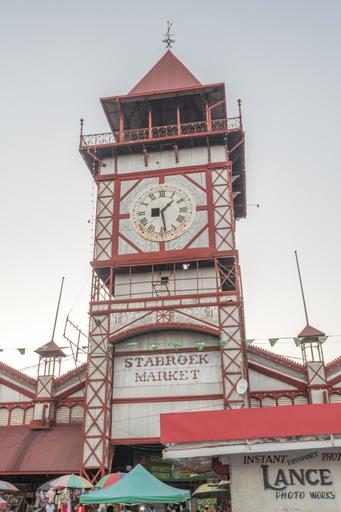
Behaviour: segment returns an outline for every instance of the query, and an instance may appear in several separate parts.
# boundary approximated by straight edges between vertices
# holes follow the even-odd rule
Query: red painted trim
[[[168,354],[177,352],[180,354],[198,352],[198,348],[182,348],[177,351],[173,348],[169,349],[160,349],[156,351],[150,350],[123,351],[119,351],[115,352],[115,357],[121,357],[147,355],[153,355]],[[218,345],[216,346],[204,347],[201,352],[215,352],[220,351],[220,347]]]
[[[282,389],[284,390],[268,391],[252,391],[251,389],[250,394],[251,398],[255,398],[259,400],[263,400],[263,399],[268,397],[276,399],[283,397],[294,398],[298,396],[303,396],[307,398],[308,400],[308,395],[306,389],[304,390],[294,390]]]
[[[128,300],[125,298],[114,300],[92,301],[90,305],[105,304],[109,305],[122,303],[126,306],[121,309],[124,311],[128,310],[127,303],[131,304],[135,302],[141,303],[142,302],[147,302],[151,301],[155,303],[157,298],[157,302],[162,302],[161,309],[170,309],[171,305],[166,304],[170,301],[186,299],[193,299],[193,303],[186,303],[186,305],[178,304],[173,307],[177,308],[182,306],[187,307],[201,307],[209,305],[219,305],[222,303],[220,299],[224,298],[226,296],[238,296],[240,295],[239,291],[229,291],[227,292],[223,292],[199,294],[189,294],[166,296],[155,297],[131,298]],[[238,305],[240,301],[236,300],[228,303],[232,305]],[[138,311],[142,308],[129,308],[129,312],[133,310]],[[121,310],[116,308],[114,310],[110,310],[107,312],[116,312]],[[212,300],[211,302],[207,302],[207,298],[212,298],[217,300]],[[93,314],[101,314],[101,311],[94,311]],[[200,300],[202,297],[205,301],[201,303]],[[141,309],[145,309],[145,306]]]
[[[306,389],[308,383],[299,381],[291,377],[285,375],[276,371],[257,364],[253,362],[249,361],[248,363],[249,369],[253,370],[264,375],[272,378],[276,380],[279,380],[293,386],[298,389]]]
[[[198,230],[194,236],[188,242],[183,249],[183,250],[187,250],[197,238],[201,236],[201,234],[210,226],[207,224],[205,224],[202,228]]]
[[[155,263],[168,262],[173,259],[179,262],[189,260],[200,260],[228,257],[233,257],[236,251],[235,250],[223,251],[216,250],[210,247],[205,247],[207,248],[185,249],[168,251],[163,255],[156,251],[147,253],[131,254],[116,256],[109,260],[93,261],[91,263],[93,269],[111,266],[118,266],[123,267],[132,266],[135,264],[140,263],[141,265],[146,263],[146,257],[148,260],[148,264]]]
[[[199,412],[169,413],[160,415],[161,443],[177,443],[192,442],[238,440],[262,438],[340,434],[341,430],[341,404],[313,404],[263,408],[250,408]]]
[[[54,382],[56,386],[57,386],[62,383],[81,373],[86,371],[87,367],[87,363],[83,363],[82,365],[69,371],[57,378],[56,378]]]
[[[149,397],[127,398],[116,398],[112,399],[112,404],[119,404],[142,403],[160,403],[173,402],[190,401],[213,400],[219,400],[219,399],[223,400],[223,394],[199,395],[182,395],[184,396],[179,395],[175,396],[159,397]]]
[[[34,406],[35,402],[31,401],[33,402],[27,401],[29,402],[0,402],[0,408],[4,408],[11,409],[15,407],[18,407],[22,409],[26,409]]]
[[[35,474],[40,475],[40,474],[46,477],[49,475],[57,475],[61,474],[61,475],[65,474],[65,470],[57,470],[53,469],[47,470],[45,469],[41,471],[7,471],[6,469],[6,473],[0,473],[2,475],[37,475]],[[79,467],[75,467],[74,469],[68,468],[68,471],[72,472],[74,474],[79,474]]]
[[[158,91],[145,93],[142,94],[140,93],[115,96],[101,97],[100,100],[101,103],[109,101],[123,100],[125,99],[129,101],[134,101],[138,98],[144,99],[146,97],[157,95],[159,94],[162,95],[169,93],[175,92],[179,93],[181,91],[185,92],[194,91],[199,91],[203,89],[221,88],[225,90],[224,86],[224,82],[220,82],[218,83],[206,84],[201,84],[197,86],[192,86],[183,88]]]
[[[204,164],[196,165],[185,166],[173,168],[168,168],[156,169],[145,171],[147,170],[138,171],[129,173],[100,175],[96,176],[96,181],[109,181],[113,180],[124,181],[141,180],[145,178],[154,177],[160,178],[162,174],[163,177],[175,175],[189,175],[197,173],[201,173],[216,168],[221,168],[227,166],[227,161],[223,161],[219,162],[209,163]],[[127,193],[129,193],[129,189],[128,191],[121,197],[126,197]],[[132,187],[132,189],[136,187]]]
[[[214,212],[213,195],[213,191],[212,176],[210,170],[207,169],[206,172],[207,197],[208,213],[209,235],[209,246],[212,250],[216,251],[215,232]],[[226,161],[225,164],[226,166]]]
[[[341,374],[338,375],[329,381],[327,381],[327,383],[328,387],[332,387],[333,389],[333,387],[341,382]]]
[[[160,444],[160,437],[153,437],[147,438],[149,437],[145,438],[118,438],[120,439],[112,438],[111,437],[110,442],[112,445],[116,445],[137,444]]]
[[[249,345],[247,350],[248,352],[257,354],[262,356],[271,361],[275,361],[286,366],[293,368],[305,375],[306,371],[305,366],[284,356],[279,355],[272,352],[268,350],[261,348],[257,346],[253,346]]]
[[[21,372],[2,362],[0,362],[0,370],[1,370],[13,376],[30,384],[35,385],[37,384],[37,380]]]
[[[116,343],[123,339],[127,339],[127,338],[139,333],[146,332],[158,331],[167,330],[186,330],[194,332],[200,332],[210,334],[217,336],[219,331],[216,329],[211,328],[192,324],[172,323],[166,324],[148,324],[138,327],[130,329],[127,329],[123,331],[119,331],[116,335],[112,335],[109,339],[109,343]]]
[[[118,221],[120,210],[120,200],[121,186],[120,182],[117,178],[117,176],[115,176],[114,188],[113,199],[114,202],[112,216],[112,237],[111,241],[112,245],[112,256],[118,254],[119,243],[118,239],[119,231],[119,221]]]
[[[341,355],[330,362],[325,366],[326,372],[330,372],[337,368],[340,368],[341,366]]]
[[[35,393],[34,393],[30,391],[25,388],[23,388],[20,386],[11,382],[12,381],[8,381],[2,377],[0,377],[0,384],[1,384],[22,394],[27,397],[32,399],[36,397]]]

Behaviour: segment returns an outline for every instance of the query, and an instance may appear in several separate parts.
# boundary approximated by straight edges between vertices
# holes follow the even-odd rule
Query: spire
[[[131,90],[127,95],[137,95],[150,94],[163,91],[195,87],[202,85],[200,82],[186,67],[172,52],[171,50],[167,50],[165,54],[162,57],[138,83]]]

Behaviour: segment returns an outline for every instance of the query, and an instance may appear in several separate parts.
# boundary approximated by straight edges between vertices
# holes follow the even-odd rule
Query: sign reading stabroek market
[[[333,449],[328,450],[311,450],[304,452],[285,452],[250,455],[231,456],[232,490],[232,512],[260,512],[274,512],[278,511],[293,512],[307,511],[312,512],[339,512],[341,508],[341,452]]]
[[[219,352],[195,352],[193,353],[172,353],[168,354],[136,355],[117,358],[115,362],[115,385],[127,387],[139,385],[153,385],[157,383],[162,384],[184,384],[213,383],[217,382],[217,374],[219,375]]]

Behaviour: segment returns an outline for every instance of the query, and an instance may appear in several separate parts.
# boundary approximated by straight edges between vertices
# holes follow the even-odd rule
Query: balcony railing
[[[202,121],[189,123],[185,123],[180,125],[172,125],[148,128],[144,128],[129,130],[87,135],[81,135],[81,148],[87,147],[109,145],[138,141],[145,141],[152,139],[164,138],[222,131],[233,131],[241,129],[241,124],[240,117],[227,118],[213,120],[209,123],[208,121]]]

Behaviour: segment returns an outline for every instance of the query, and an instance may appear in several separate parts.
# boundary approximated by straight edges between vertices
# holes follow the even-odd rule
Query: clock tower
[[[127,95],[100,98],[110,127],[109,133],[85,135],[81,124],[80,151],[97,185],[97,202],[94,244],[87,383],[83,440],[83,473],[94,478],[111,468],[112,456],[119,445],[159,443],[159,414],[163,412],[248,407],[248,396],[237,392],[237,382],[248,377],[243,341],[245,337],[240,271],[235,239],[235,221],[246,216],[244,150],[244,134],[239,100],[237,117],[228,117],[224,83],[203,85],[169,49]]]

